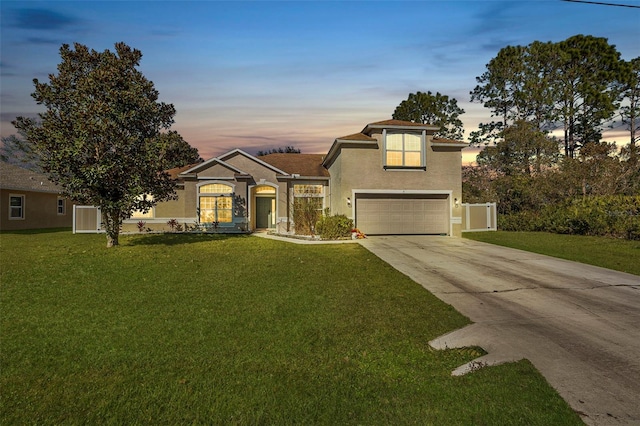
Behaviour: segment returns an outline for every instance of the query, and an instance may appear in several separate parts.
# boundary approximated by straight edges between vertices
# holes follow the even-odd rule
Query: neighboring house
[[[135,231],[137,222],[142,221],[150,229],[167,229],[166,222],[171,219],[193,227],[196,223],[223,232],[246,232],[270,228],[280,233],[295,233],[293,210],[298,198],[312,198],[320,210],[329,209],[331,214],[343,214],[353,219],[356,227],[366,234],[431,234],[460,235],[462,222],[461,150],[468,144],[457,141],[433,138],[436,126],[393,120],[388,120],[369,124],[359,133],[336,139],[326,156],[317,154],[272,154],[256,157],[237,149],[199,164],[169,171],[178,181],[177,200],[162,202],[145,214],[137,213],[124,223],[123,231]]]
[[[0,162],[0,230],[15,230],[48,228],[71,227],[73,211],[72,203],[60,194],[60,188],[48,180],[44,174],[35,172],[4,162]]]

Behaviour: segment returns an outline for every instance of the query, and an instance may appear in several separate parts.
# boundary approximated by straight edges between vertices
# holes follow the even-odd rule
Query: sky
[[[114,50],[114,44],[121,41],[143,52],[140,71],[153,82],[163,102],[172,103],[177,111],[173,128],[206,159],[239,147],[249,153],[291,145],[307,153],[326,153],[336,138],[361,131],[369,123],[389,119],[400,102],[416,91],[439,93],[454,98],[466,112],[461,118],[465,126],[465,140],[480,122],[491,121],[490,111],[477,103],[470,103],[470,93],[489,62],[503,46],[527,45],[534,41],[557,42],[577,34],[608,38],[626,60],[640,56],[640,9],[554,0],[508,1],[212,1],[0,1],[0,127],[2,138],[17,132],[10,122],[17,116],[33,116],[44,110],[31,98],[34,77],[48,83],[48,74],[57,73],[60,45],[78,42],[98,51]],[[463,162],[473,162],[477,149],[464,149]],[[609,2],[640,6],[640,0],[613,0]]]

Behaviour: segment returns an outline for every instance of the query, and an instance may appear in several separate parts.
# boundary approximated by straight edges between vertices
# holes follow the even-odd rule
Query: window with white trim
[[[66,201],[64,197],[58,197],[57,200],[57,214],[60,215],[65,215],[66,213]]]
[[[25,218],[24,210],[25,200],[25,196],[21,195],[9,194],[9,220],[21,220]]]
[[[386,132],[384,145],[385,149],[385,168],[425,168],[424,144],[422,134],[412,133],[400,133]]]
[[[233,187],[229,185],[219,183],[203,184],[198,189],[198,199],[199,219],[201,223],[210,223],[214,222],[223,223],[231,223],[233,220]]]

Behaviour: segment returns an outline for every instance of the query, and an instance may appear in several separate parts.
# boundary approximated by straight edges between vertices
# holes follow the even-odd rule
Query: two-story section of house
[[[459,141],[435,139],[433,135],[439,128],[430,125],[396,120],[387,120],[369,124],[359,133],[337,138],[334,142],[323,162],[331,177],[330,190],[330,204],[332,212],[343,214],[354,219],[356,227],[366,234],[430,234],[461,235],[462,211],[460,207],[462,194],[461,171],[462,162],[461,149],[469,145]]]

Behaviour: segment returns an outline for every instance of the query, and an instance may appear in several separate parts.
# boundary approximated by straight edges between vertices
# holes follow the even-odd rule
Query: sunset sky
[[[1,133],[3,137],[17,132],[9,122],[19,115],[34,115],[41,110],[31,97],[33,77],[45,82],[49,73],[57,73],[60,44],[78,42],[96,50],[112,49],[119,40],[143,52],[140,70],[154,83],[162,101],[176,105],[175,129],[206,159],[238,147],[252,153],[270,148],[292,145],[307,153],[325,153],[336,137],[358,132],[368,123],[389,119],[396,106],[413,91],[439,92],[454,97],[466,112],[462,117],[466,137],[480,122],[490,120],[489,110],[469,102],[469,93],[476,85],[475,78],[485,72],[485,64],[507,45],[526,45],[534,41],[560,41],[579,33],[608,38],[627,60],[640,56],[640,9],[558,1],[347,1],[244,2],[190,1],[1,1],[1,61]],[[640,6],[640,0],[616,0],[611,2]],[[464,160],[473,159],[471,150]]]

